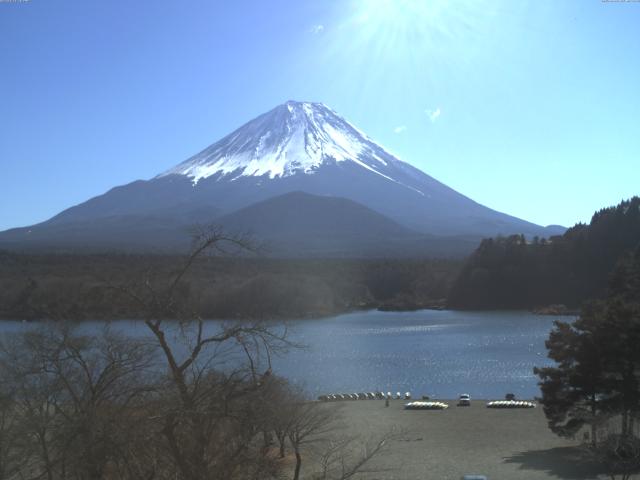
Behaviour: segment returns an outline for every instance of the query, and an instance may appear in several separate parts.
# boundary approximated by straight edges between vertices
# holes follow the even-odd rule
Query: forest
[[[407,310],[427,308],[480,309],[524,309],[550,313],[566,313],[578,310],[586,300],[605,296],[611,272],[618,261],[640,244],[640,196],[594,213],[589,224],[577,224],[562,235],[547,239],[520,235],[485,239],[471,256],[464,261],[452,259],[293,259],[271,258],[259,255],[208,255],[197,259],[176,296],[183,302],[191,304],[206,318],[247,319],[287,319],[325,316],[362,309]],[[145,281],[152,285],[162,283],[183,265],[185,256],[171,255],[107,253],[101,254],[37,254],[0,251],[0,318],[29,320],[50,317],[79,320],[94,319],[141,318],[142,312],[116,288],[129,282]]]
[[[563,305],[570,309],[577,309],[588,299],[601,297],[606,293],[608,280],[617,262],[626,254],[640,244],[640,197],[634,197],[615,206],[602,209],[594,214],[589,224],[577,224],[562,235],[544,239],[537,238],[527,239],[521,235],[485,239],[463,266],[448,295],[448,305],[453,308],[466,309],[535,309],[552,305]]]
[[[284,319],[316,317],[363,309],[377,308],[398,310],[441,307],[445,304],[446,295],[461,265],[459,260],[382,260],[336,259],[293,260],[246,257],[204,256],[196,260],[176,295],[184,304],[190,304],[205,318],[248,319]],[[29,320],[51,317],[76,320],[97,319],[141,318],[143,314],[133,302],[121,293],[121,285],[143,281],[155,286],[161,284],[183,265],[185,256],[104,254],[89,255],[69,254],[25,254],[0,252],[0,319]]]

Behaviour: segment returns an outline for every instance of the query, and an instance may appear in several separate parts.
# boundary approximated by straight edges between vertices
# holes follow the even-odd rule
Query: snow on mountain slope
[[[349,228],[358,226],[363,241],[372,237],[371,231],[362,226],[365,218],[373,218],[366,209],[420,235],[451,237],[442,244],[457,243],[451,236],[478,239],[482,237],[520,233],[531,236],[548,236],[551,232],[542,227],[483,206],[409,164],[399,160],[325,105],[318,103],[289,101],[250,121],[194,156],[155,177],[115,187],[104,193],[67,209],[41,224],[0,233],[0,241],[14,245],[119,245],[123,247],[135,245],[156,249],[168,248],[187,238],[187,227],[192,224],[237,219],[233,214],[252,205],[261,207],[247,210],[253,212],[275,209],[268,214],[251,216],[265,237],[275,238],[282,234],[283,226],[274,220],[268,229],[264,224],[267,219],[283,218],[294,230],[320,220],[313,211],[324,211],[324,224],[318,224],[313,238],[348,237]],[[418,255],[433,254],[440,248],[429,242],[406,243],[404,234],[387,230],[384,236],[385,251],[402,250]],[[357,203],[365,209],[352,209],[352,213],[361,212],[364,219],[340,223],[340,208],[328,208],[334,204],[332,198]],[[320,210],[304,209],[289,195],[292,191],[312,195],[324,206]],[[314,244],[314,251],[334,251],[337,242],[327,242],[326,246]],[[306,212],[311,216],[303,222],[299,218]],[[303,241],[290,232],[289,239]],[[318,235],[317,230],[327,230],[326,235]],[[279,196],[281,202],[268,202]]]
[[[299,173],[312,174],[323,164],[334,162],[352,162],[391,181],[399,182],[388,173],[390,164],[400,161],[376,144],[364,134],[325,105],[318,103],[289,101],[249,122],[214,144],[159,176],[178,174],[190,177],[194,183],[216,174],[231,176],[231,180],[244,176],[267,176],[271,179],[290,176]]]

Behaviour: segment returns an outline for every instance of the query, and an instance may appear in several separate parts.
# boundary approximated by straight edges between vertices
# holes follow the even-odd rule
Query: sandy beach
[[[528,409],[487,409],[485,401],[473,401],[471,407],[456,407],[456,401],[445,401],[451,407],[440,411],[416,411],[404,410],[405,400],[392,400],[388,409],[381,400],[341,402],[345,422],[352,433],[370,437],[389,430],[393,425],[408,432],[403,440],[393,442],[388,451],[373,464],[386,470],[368,474],[361,478],[385,480],[410,480],[417,479],[458,480],[465,474],[483,474],[491,480],[517,479],[597,479],[600,472],[579,447],[579,442],[560,438],[551,433],[547,426],[542,408]]]

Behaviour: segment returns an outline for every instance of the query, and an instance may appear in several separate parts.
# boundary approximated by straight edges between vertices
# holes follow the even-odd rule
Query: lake
[[[302,385],[313,396],[328,393],[345,393],[377,391],[410,391],[415,397],[425,394],[439,398],[454,398],[461,393],[469,393],[474,398],[502,398],[508,391],[522,398],[531,398],[540,394],[532,368],[549,364],[544,343],[555,319],[567,320],[571,317],[538,316],[527,312],[473,312],[424,310],[412,312],[387,312],[369,311],[346,314],[328,318],[288,322],[292,339],[308,346],[303,350],[295,350],[274,360],[274,372]],[[145,327],[138,321],[117,321],[114,325],[132,335],[146,334]],[[0,332],[5,333],[24,328],[25,324],[17,322],[2,322]],[[101,322],[87,322],[82,329],[98,329]],[[217,323],[210,320],[211,328]]]

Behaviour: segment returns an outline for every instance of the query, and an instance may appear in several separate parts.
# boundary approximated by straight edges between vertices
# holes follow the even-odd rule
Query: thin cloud
[[[404,125],[399,125],[401,126],[398,126],[393,129],[394,133],[399,134],[405,131],[408,128]]]
[[[318,24],[311,27],[310,32],[315,35],[319,34],[323,32],[325,28],[324,25],[320,24]]]
[[[425,112],[428,116],[431,122],[435,123],[440,116],[441,114],[441,110],[438,106],[435,110],[429,109],[425,110]]]

